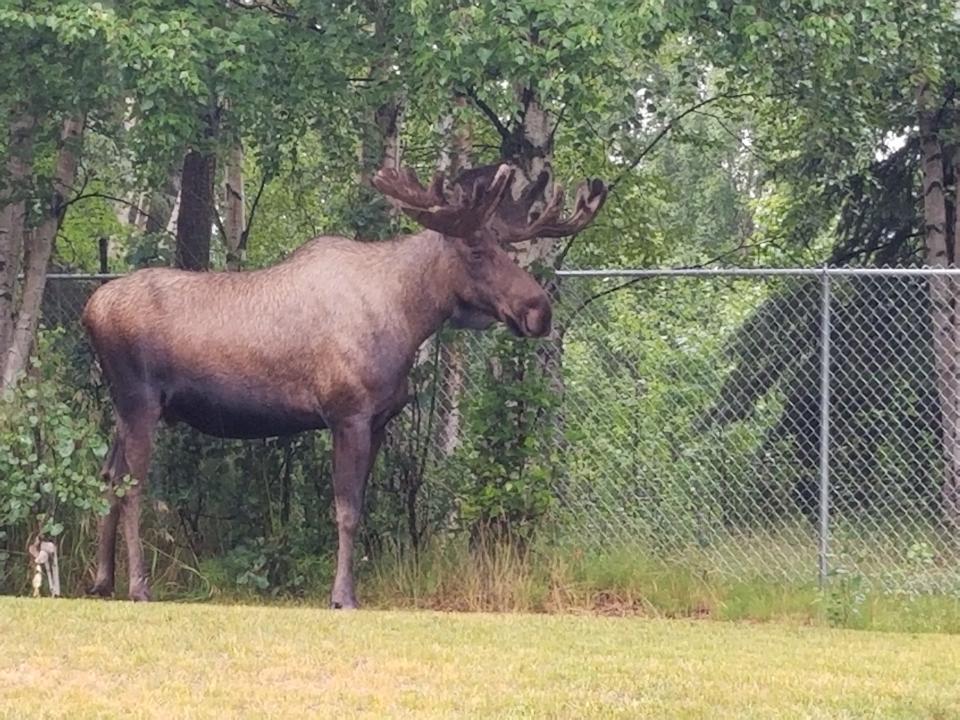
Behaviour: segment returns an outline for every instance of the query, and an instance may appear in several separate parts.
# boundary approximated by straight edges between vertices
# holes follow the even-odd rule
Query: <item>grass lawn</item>
[[[296,607],[265,607],[0,598],[0,718],[156,717],[347,718],[420,717],[709,718],[960,718],[960,644],[955,636],[838,630],[792,625],[508,614],[501,615],[366,611],[347,613]]]

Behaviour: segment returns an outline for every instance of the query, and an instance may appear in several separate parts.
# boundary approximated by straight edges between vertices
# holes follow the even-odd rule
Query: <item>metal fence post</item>
[[[829,461],[830,441],[830,389],[831,291],[830,276],[825,265],[821,278],[820,371],[820,433],[819,464],[820,488],[819,521],[818,572],[819,585],[821,589],[826,586],[828,571],[830,506],[830,465]]]

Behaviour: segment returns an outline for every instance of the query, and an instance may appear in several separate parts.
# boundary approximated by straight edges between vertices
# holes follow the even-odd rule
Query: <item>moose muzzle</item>
[[[501,318],[510,330],[518,337],[538,338],[548,335],[551,329],[552,312],[549,300],[544,296],[527,301],[517,308],[501,312]]]

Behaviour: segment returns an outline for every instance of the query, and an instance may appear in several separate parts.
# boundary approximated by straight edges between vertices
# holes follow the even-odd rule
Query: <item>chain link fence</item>
[[[645,553],[707,573],[737,578],[808,584],[846,574],[889,592],[960,594],[960,530],[957,525],[960,474],[960,318],[953,317],[954,297],[960,303],[960,271],[810,269],[794,270],[568,271],[558,277],[555,337],[529,345],[547,380],[551,410],[534,418],[549,472],[532,481],[546,491],[546,513],[557,540],[580,548]],[[497,333],[447,333],[424,346],[418,363],[420,400],[396,423],[406,443],[416,414],[416,432],[424,436],[415,501],[443,509],[440,524],[456,527],[462,506],[436,498],[455,498],[467,475],[476,469],[476,447],[491,429],[476,426],[476,400],[495,382],[508,383],[511,374],[492,349],[504,336]],[[75,326],[87,294],[104,278],[52,276],[45,304],[46,323]],[[536,394],[502,401],[535,406],[546,396]]]
[[[960,545],[952,494],[956,492],[956,430],[960,325],[931,302],[931,288],[960,289],[960,280],[952,270],[802,270],[562,272],[557,316],[562,338],[562,401],[555,431],[563,448],[561,470],[553,474],[554,519],[575,545],[653,554],[703,572],[750,580],[824,583],[841,574],[889,592],[960,594]],[[455,386],[464,395],[482,391],[471,383],[490,348],[476,335],[464,344],[468,370]],[[441,455],[450,444],[449,428],[432,447]]]

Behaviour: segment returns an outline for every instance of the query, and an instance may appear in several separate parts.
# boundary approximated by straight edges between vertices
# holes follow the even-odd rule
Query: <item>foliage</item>
[[[34,168],[24,193],[35,216],[48,196],[58,122],[70,114],[85,116],[84,157],[59,235],[53,267],[97,271],[97,238],[110,238],[112,271],[169,263],[173,248],[166,228],[147,230],[137,213],[148,209],[189,147],[218,154],[242,143],[248,214],[259,197],[247,258],[251,268],[274,263],[311,236],[337,232],[373,240],[413,225],[392,215],[361,179],[379,160],[377,110],[392,102],[402,107],[403,158],[425,177],[449,142],[437,122],[446,116],[469,131],[476,164],[523,152],[524,98],[535,97],[551,123],[554,173],[568,188],[587,175],[616,182],[599,222],[564,248],[566,266],[853,264],[913,263],[922,247],[915,92],[925,82],[942,104],[946,140],[956,131],[957,19],[950,4],[826,0],[627,2],[415,0],[409,3],[290,0],[267,4],[140,0],[133,2],[0,2],[0,109],[35,117]],[[616,509],[662,549],[701,543],[708,529],[748,526],[735,499],[764,499],[783,519],[816,510],[809,486],[815,460],[812,384],[817,378],[816,342],[814,306],[798,302],[811,288],[732,285],[562,288],[561,354],[495,333],[480,346],[489,363],[470,368],[458,445],[448,457],[430,452],[445,409],[436,356],[414,369],[415,404],[394,423],[370,488],[362,551],[374,560],[395,546],[412,556],[432,538],[494,530],[527,543],[562,512],[563,491],[594,492],[598,502],[625,492],[645,502]],[[164,528],[193,565],[256,594],[297,594],[327,570],[336,539],[330,515],[329,439],[323,435],[262,443],[223,443],[180,431],[162,431],[150,491],[173,508]],[[861,441],[908,414],[927,419],[935,413],[927,339],[912,354],[872,353],[868,337],[900,338],[930,313],[920,285],[868,295],[849,288],[837,292],[838,409],[851,438],[838,447],[837,499],[859,509],[904,502],[927,513],[935,482],[936,437],[927,425],[910,436]],[[0,456],[11,470],[0,479],[0,505],[20,534],[38,520],[81,536],[92,500],[105,389],[91,382],[75,313],[82,301],[54,283],[47,291],[46,319],[64,326],[51,361],[51,335],[40,361],[5,410]],[[689,482],[731,498],[711,513],[682,505]],[[620,408],[602,426],[566,422],[565,405]],[[896,478],[881,491],[862,487],[856,467]],[[865,404],[846,402],[866,376],[883,389]],[[629,373],[603,366],[607,355],[630,359]],[[784,468],[762,461],[773,449],[793,460]]]
[[[98,409],[70,383],[63,355],[54,347],[59,334],[52,331],[41,334],[39,348],[26,378],[0,400],[0,525],[6,533],[4,547],[9,550],[34,533],[61,540],[64,533],[76,533],[84,523],[105,510],[99,473],[101,461],[107,450]],[[0,586],[6,585],[7,568],[0,562]]]
[[[315,433],[291,439],[264,441],[255,444],[215,440],[183,427],[173,428],[159,434],[150,489],[171,507],[177,533],[202,573],[211,572],[220,585],[273,595],[301,593],[304,577],[323,572],[336,536],[331,517],[332,492],[330,478],[329,437]]]
[[[570,306],[578,309],[569,319],[565,339],[567,437],[565,492],[574,497],[590,497],[645,540],[668,549],[705,541],[713,528],[730,525],[745,526],[752,520],[737,513],[755,497],[774,504],[780,496],[767,483],[784,483],[791,470],[767,467],[761,445],[776,417],[776,406],[758,409],[749,426],[729,426],[716,433],[703,425],[730,369],[723,352],[727,329],[741,327],[767,290],[761,284],[747,281],[690,282],[681,278],[653,279],[618,292],[611,292],[615,278],[568,285]],[[690,496],[717,498],[717,503],[689,504]],[[604,432],[592,432],[595,427],[610,428]]]
[[[487,361],[476,391],[466,396],[462,403],[465,442],[457,451],[454,462],[463,476],[458,492],[461,517],[474,538],[485,535],[519,541],[527,540],[551,506],[558,474],[562,472],[554,432],[560,398],[550,384],[551,377],[539,355],[536,343],[518,341],[500,331],[486,349]]]
[[[106,455],[106,446],[95,415],[90,415],[92,408],[78,408],[75,402],[84,400],[63,384],[64,373],[56,368],[57,360],[48,356],[43,360],[36,358],[32,361],[31,375],[3,399],[0,465],[4,482],[4,525],[9,527],[36,523],[39,531],[46,535],[57,536],[65,529],[59,516],[72,510],[97,510],[101,508],[99,472],[99,461]],[[45,356],[51,339],[46,338],[40,349],[40,358]]]

